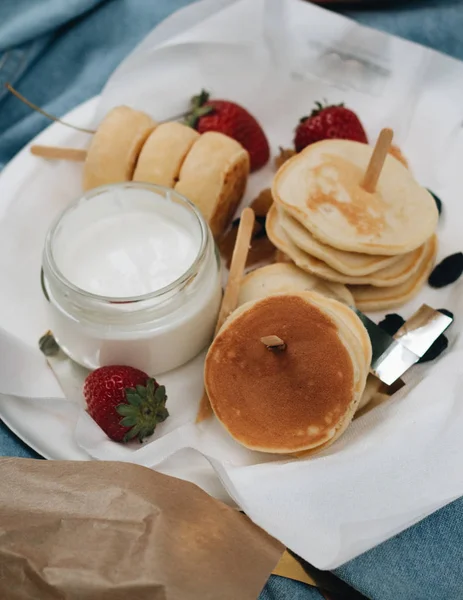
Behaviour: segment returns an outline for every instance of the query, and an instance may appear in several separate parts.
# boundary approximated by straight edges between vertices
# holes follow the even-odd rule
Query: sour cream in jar
[[[122,364],[136,367],[154,375],[173,369],[185,363],[201,351],[212,338],[221,297],[220,263],[209,228],[198,210],[186,199],[172,190],[150,184],[130,182],[96,188],[85,195],[67,209],[49,231],[46,239],[43,260],[45,285],[49,298],[50,328],[63,350],[77,362],[91,369],[110,364]]]

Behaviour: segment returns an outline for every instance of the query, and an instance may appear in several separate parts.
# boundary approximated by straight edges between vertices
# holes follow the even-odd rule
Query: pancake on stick
[[[389,153],[392,139],[392,130],[383,129],[373,150],[368,145],[346,140],[327,140],[311,145],[282,165],[275,177],[272,192],[275,204],[268,213],[266,226],[269,239],[301,269],[312,275],[329,281],[348,285],[357,305],[361,310],[390,308],[407,301],[419,291],[434,263],[436,246],[435,231],[438,219],[438,212],[432,196],[414,180],[409,170]]]
[[[392,131],[384,128],[373,151],[369,145],[345,140],[327,140],[310,145],[297,155],[283,164],[275,176],[272,191],[275,202],[304,226],[318,240],[331,247],[351,252],[390,256],[407,253],[417,248],[430,238],[437,226],[438,212],[431,194],[416,182],[408,169],[388,153],[392,137]]]
[[[124,106],[118,106],[109,111],[94,133],[88,150],[34,145],[30,151],[35,155],[51,159],[60,159],[84,162],[83,187],[85,191],[101,186],[130,180],[156,184],[175,189],[185,196],[199,208],[208,222],[215,238],[219,238],[228,227],[244,195],[250,170],[250,156],[247,150],[233,138],[215,131],[208,131],[201,135],[192,128],[177,122],[166,122],[159,125],[143,112]]]
[[[178,180],[180,170],[185,159],[194,142],[199,138],[199,134],[192,128],[177,122],[167,122],[161,124],[153,131],[145,142],[139,156],[133,177],[134,181],[147,182],[173,188]]]
[[[85,191],[104,185],[132,180],[137,160],[147,138],[156,126],[156,122],[143,112],[124,106],[118,106],[109,111],[93,136],[85,158],[83,178],[83,187]]]
[[[348,305],[354,305],[354,299],[346,287],[342,285],[324,281],[303,271],[294,265],[285,262],[265,266],[248,273],[243,279],[240,290],[239,305],[267,297],[277,293],[307,291],[315,291],[329,298],[333,298]],[[363,393],[357,409],[356,415],[372,401],[376,401],[379,395],[382,401],[386,396],[380,393],[381,381],[372,375],[368,375]],[[363,347],[366,352],[370,342],[365,337],[363,331]],[[313,451],[307,451],[299,455],[303,457]]]
[[[218,419],[236,440],[250,449],[279,454],[290,454],[321,449],[334,442],[348,426],[359,404],[363,392],[371,358],[371,347],[367,333],[358,317],[345,305],[314,292],[288,292],[246,303],[237,309],[224,324],[209,350],[205,366],[205,384],[211,405]]]
[[[223,134],[211,131],[203,134],[195,141],[181,168],[178,182],[175,186],[175,190],[184,195],[196,205],[208,221],[214,237],[219,237],[230,223],[244,194],[250,169],[250,162],[249,153],[235,140]]]

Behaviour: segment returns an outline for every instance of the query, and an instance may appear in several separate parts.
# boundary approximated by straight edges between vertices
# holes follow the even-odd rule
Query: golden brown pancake
[[[208,351],[205,368],[205,384],[212,407],[217,417],[234,438],[248,448],[273,453],[291,453],[317,447],[337,436],[339,427],[345,428],[353,415],[364,387],[367,370],[367,359],[351,330],[337,310],[350,312],[353,326],[356,318],[353,312],[342,304],[313,292],[301,292],[273,296],[243,305],[227,320]],[[285,351],[271,351],[259,340],[266,335],[277,335],[286,342]]]

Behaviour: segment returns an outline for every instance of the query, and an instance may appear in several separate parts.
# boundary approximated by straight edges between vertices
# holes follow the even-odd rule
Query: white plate
[[[297,115],[303,112],[305,90],[308,98],[319,93],[318,86],[294,84],[299,93],[292,96],[292,106],[275,120],[272,109],[272,101],[265,102],[262,98],[271,96],[272,90],[265,72],[266,60],[245,46],[232,44],[188,43],[161,48],[150,54],[149,60],[158,77],[137,95],[133,93],[137,85],[126,85],[116,92],[107,90],[102,103],[95,97],[82,104],[66,115],[62,119],[78,126],[88,127],[94,125],[98,111],[110,109],[114,102],[107,103],[107,96],[121,98],[121,102],[145,108],[156,103],[156,118],[165,118],[184,109],[192,78],[223,96],[237,99],[257,114],[269,135],[272,147],[276,148],[280,142],[288,142]],[[53,122],[16,155],[0,174],[0,220],[17,199],[34,192],[50,182],[50,170],[55,169],[60,188],[56,193],[59,212],[67,202],[81,193],[80,181],[82,168],[80,164],[46,161],[30,154],[29,147],[34,144],[85,147],[88,143],[89,135]],[[4,421],[15,433],[41,455],[51,459],[89,460],[90,456],[75,442],[74,433],[79,411],[62,410],[52,401],[46,409],[42,403],[36,405],[17,398],[13,401],[1,403],[1,413]],[[39,318],[37,328],[32,332],[26,318],[24,328],[17,315],[24,317],[31,311],[43,311],[43,301],[37,279],[36,296],[12,315],[0,314],[0,326],[30,346],[36,348],[37,339],[47,327],[45,316]],[[194,454],[188,460],[189,466],[175,467],[175,475],[194,480],[209,490],[210,483],[197,476],[191,463],[199,463],[208,473],[212,473],[208,464],[194,451],[182,450]],[[247,201],[269,183],[272,173],[271,165],[251,176],[247,194]],[[427,288],[425,300],[432,305],[438,305],[440,293]],[[135,82],[139,72],[146,68],[143,63],[126,75]],[[423,299],[421,294],[420,299],[409,304],[406,311],[414,310]],[[28,217],[20,214],[21,227]],[[36,256],[37,274],[40,264],[40,256]],[[259,71],[259,76],[253,78],[253,71]],[[242,77],[246,85],[239,85]],[[249,67],[243,76],[245,64]],[[43,227],[49,227],[47,218]],[[443,250],[447,253],[447,242]],[[452,239],[457,231],[452,231]]]

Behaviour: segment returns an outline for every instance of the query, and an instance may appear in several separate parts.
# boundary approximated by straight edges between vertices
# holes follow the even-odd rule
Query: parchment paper
[[[136,465],[106,462],[41,461],[9,458],[0,460],[0,597],[4,600],[128,600],[255,600],[283,551],[283,547],[242,514],[213,499],[194,485]]]

